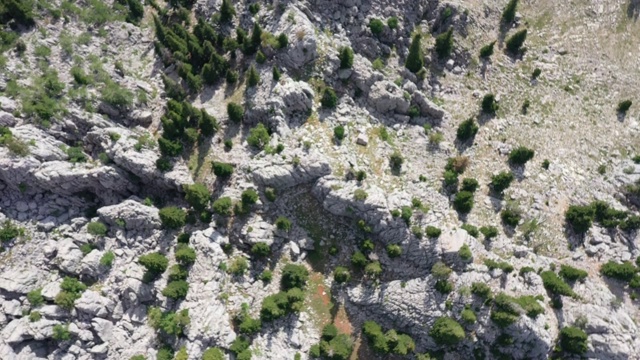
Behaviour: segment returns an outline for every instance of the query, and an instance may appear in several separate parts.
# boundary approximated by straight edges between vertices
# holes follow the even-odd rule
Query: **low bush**
[[[623,281],[630,281],[637,272],[638,270],[631,262],[627,261],[622,263],[618,263],[612,260],[610,260],[602,266],[600,270],[601,274],[605,276]]]
[[[309,274],[307,268],[302,265],[288,264],[283,268],[281,280],[281,284],[282,288],[286,290],[294,288],[304,289],[306,286]]]
[[[236,276],[241,276],[245,273],[249,266],[248,262],[247,261],[244,257],[236,257],[231,263],[231,264],[228,269],[228,272]]]
[[[472,192],[466,191],[461,191],[457,193],[454,198],[453,205],[455,210],[461,213],[468,213],[472,210],[474,203],[474,197]]]
[[[341,283],[348,282],[350,279],[350,273],[348,269],[344,267],[340,266],[339,266],[335,268],[333,275],[334,275],[334,279],[337,283]]]
[[[557,295],[561,295],[566,296],[575,297],[576,295],[569,285],[566,283],[552,271],[543,271],[540,275],[542,279],[544,287],[551,293]]]
[[[399,257],[402,253],[402,249],[399,245],[395,244],[391,244],[386,247],[386,248],[388,256],[391,258]]]
[[[53,329],[52,338],[57,341],[66,341],[71,339],[71,334],[69,330],[69,325],[67,324],[57,324],[52,327],[54,328]]]
[[[233,205],[231,198],[227,197],[221,197],[214,201],[212,208],[214,213],[219,215],[222,216],[230,216],[232,215],[232,211]]]
[[[438,227],[430,226],[430,225],[426,227],[426,235],[431,238],[438,238],[441,234],[441,229],[437,228]]]
[[[517,226],[520,221],[522,216],[520,211],[517,207],[513,206],[507,206],[500,214],[501,219],[503,223],[509,226],[513,227]]]
[[[287,231],[287,232],[291,230],[292,226],[292,222],[288,219],[285,217],[281,216],[277,218],[275,223],[276,227],[280,230]]]
[[[486,240],[490,240],[498,235],[498,230],[496,227],[492,226],[481,226],[479,230],[483,235],[485,239]]]
[[[372,262],[371,262],[366,265],[364,270],[366,275],[367,275],[373,278],[376,278],[380,276],[382,272],[382,268],[381,265],[378,261],[374,261]]]
[[[337,106],[338,98],[335,92],[332,88],[325,88],[321,99],[321,104],[324,108],[331,109],[335,108]]]
[[[461,123],[458,128],[456,134],[457,139],[461,142],[464,142],[472,138],[478,133],[479,127],[473,118],[469,118]]]
[[[618,112],[622,113],[626,113],[632,105],[632,101],[630,100],[625,100],[620,102],[619,103],[617,109]]]
[[[476,323],[477,319],[476,315],[473,310],[469,308],[465,308],[461,313],[461,318],[464,322],[468,324],[472,324]]]
[[[481,103],[481,108],[483,113],[490,114],[495,114],[499,107],[496,101],[495,96],[494,94],[490,93],[484,96]]]
[[[516,165],[523,165],[534,157],[535,152],[532,150],[523,146],[520,146],[510,152],[508,158],[509,162]]]
[[[466,243],[462,245],[458,252],[459,257],[464,261],[468,261],[472,259],[473,255],[468,245]]]
[[[373,35],[378,35],[382,33],[384,29],[384,24],[380,19],[374,18],[372,19],[371,19],[369,23],[369,27]]]
[[[495,269],[499,269],[505,272],[505,273],[509,273],[513,271],[514,269],[512,265],[506,262],[500,262],[490,259],[485,259],[484,264],[491,270]]]
[[[465,230],[469,235],[475,238],[479,235],[479,231],[478,231],[477,227],[470,224],[463,224],[461,227],[461,229]]]
[[[466,178],[462,180],[461,191],[475,192],[478,188],[479,184],[477,180],[473,178]]]
[[[253,245],[251,249],[251,253],[256,256],[261,257],[265,257],[270,255],[271,253],[271,249],[269,245],[264,242],[258,242]]]
[[[271,138],[267,129],[261,122],[254,127],[250,129],[249,134],[246,140],[249,145],[255,148],[260,150],[264,149],[269,142]]]
[[[215,347],[213,348],[209,348],[203,352],[202,356],[202,360],[222,360],[226,359],[224,352],[220,349]]]
[[[196,254],[195,250],[186,244],[180,243],[176,246],[175,257],[177,262],[184,266],[188,266],[194,264],[196,259]]]
[[[487,299],[493,298],[492,297],[492,291],[490,287],[485,283],[481,282],[475,282],[473,283],[472,284],[471,291],[472,293],[477,295],[482,298]]]
[[[234,168],[232,164],[214,161],[212,163],[212,168],[215,175],[219,177],[226,178],[230,177],[233,174]]]
[[[404,159],[399,151],[394,151],[391,155],[389,159],[389,163],[391,168],[396,171],[400,170],[404,162]]]
[[[106,226],[103,223],[99,222],[90,222],[87,226],[87,230],[91,235],[103,237],[106,236],[108,230]]]
[[[107,267],[111,267],[115,258],[115,254],[111,251],[108,251],[104,253],[100,260],[100,265]]]
[[[368,264],[368,260],[366,256],[361,252],[360,251],[356,251],[351,257],[351,262],[354,267],[359,268],[363,268]]]
[[[334,136],[338,141],[342,141],[344,139],[345,135],[345,128],[341,125],[334,127]]]
[[[166,297],[175,300],[184,299],[186,296],[189,288],[189,284],[183,280],[173,281],[169,282],[165,288],[163,289],[162,294]]]
[[[560,276],[569,281],[580,281],[584,279],[588,276],[588,273],[585,271],[568,265],[562,264],[559,273]]]
[[[227,105],[227,113],[230,120],[235,123],[240,123],[244,117],[244,111],[243,107],[239,104],[233,102],[229,102]]]
[[[498,194],[502,194],[510,185],[515,178],[512,172],[508,171],[504,171],[492,176],[490,184],[494,192]]]
[[[573,326],[565,327],[560,331],[560,346],[563,351],[574,354],[583,354],[587,352],[588,348],[588,342],[587,344],[588,337],[586,333],[581,329]]]
[[[465,338],[465,334],[464,330],[460,324],[452,318],[446,317],[439,317],[434,323],[429,333],[429,337],[430,335],[438,345],[442,345],[449,346],[455,345],[461,341]]]
[[[565,214],[565,220],[567,224],[569,224],[576,233],[584,233],[590,228],[595,217],[595,207],[590,205],[581,206],[575,205],[570,205]]]
[[[151,276],[155,277],[163,273],[166,269],[168,265],[168,259],[162,254],[158,252],[154,252],[139,257],[138,263],[145,267],[147,271]]]
[[[159,211],[159,216],[162,223],[165,228],[172,229],[176,229],[180,228],[184,226],[186,222],[186,212],[183,210],[174,206],[170,206],[164,208]]]
[[[211,195],[205,184],[196,183],[192,185],[184,185],[185,195],[185,200],[195,209],[201,211],[205,209],[209,203]]]
[[[27,299],[29,302],[32,308],[38,307],[44,304],[44,298],[41,293],[42,288],[38,288],[27,293]]]

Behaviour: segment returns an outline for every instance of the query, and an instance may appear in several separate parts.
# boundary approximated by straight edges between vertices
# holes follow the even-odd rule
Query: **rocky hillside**
[[[640,6],[636,0],[517,1],[425,0],[0,0],[0,359],[102,360],[345,359],[640,359],[640,289],[640,126],[638,122]]]

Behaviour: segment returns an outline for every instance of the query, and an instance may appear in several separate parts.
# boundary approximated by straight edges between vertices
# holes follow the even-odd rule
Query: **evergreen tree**
[[[505,8],[502,15],[502,21],[504,24],[508,24],[512,23],[515,19],[516,11],[518,3],[518,0],[510,0],[506,7]]]
[[[257,85],[260,81],[260,77],[259,74],[253,65],[249,69],[247,77],[247,84],[249,87],[253,87]]]
[[[273,77],[274,82],[278,82],[279,81],[281,76],[281,72],[279,70],[277,66],[274,66],[272,71]]]
[[[445,58],[449,56],[453,48],[453,28],[450,28],[447,32],[440,35],[436,37],[435,48],[437,54],[439,58]]]
[[[405,64],[406,68],[415,73],[421,70],[424,65],[424,61],[422,53],[421,44],[421,34],[416,34],[413,39],[410,47],[408,56]]]
[[[220,19],[222,23],[230,22],[236,14],[235,8],[233,6],[230,0],[223,0],[220,11]]]
[[[520,52],[521,48],[525,41],[527,36],[527,29],[523,29],[523,30],[517,32],[509,38],[506,42],[506,47],[511,53],[516,54]]]

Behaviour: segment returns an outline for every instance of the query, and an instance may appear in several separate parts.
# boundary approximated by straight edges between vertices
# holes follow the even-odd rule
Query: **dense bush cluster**
[[[509,296],[504,293],[500,293],[494,299],[491,318],[498,326],[505,327],[515,322],[519,318],[521,309],[530,317],[535,319],[539,314],[544,313],[544,308],[538,301],[536,297],[528,295],[517,297],[517,298]]]
[[[460,124],[457,130],[456,136],[459,141],[464,142],[472,138],[478,133],[479,127],[473,118],[469,118]]]
[[[323,329],[320,343],[311,347],[310,352],[310,356],[313,358],[320,358],[336,360],[348,360],[353,349],[353,341],[347,334],[339,334],[337,328],[332,324],[328,324]]]
[[[576,354],[583,354],[587,352],[588,348],[587,342],[588,338],[587,334],[581,329],[573,326],[564,327],[560,332],[559,344],[562,350],[569,353]]]
[[[535,152],[532,150],[523,146],[519,146],[510,152],[508,158],[510,163],[517,165],[523,165],[534,157]]]
[[[74,278],[66,276],[63,280],[60,286],[61,291],[55,296],[54,302],[61,307],[69,310],[73,309],[75,300],[81,297],[81,295],[87,288],[85,284]]]
[[[150,307],[147,314],[149,325],[154,329],[168,335],[181,336],[186,326],[190,325],[190,318],[188,309],[184,309],[178,312],[168,311],[163,312],[159,307]]]
[[[549,270],[550,271],[544,271],[540,273],[545,289],[554,295],[558,295],[574,297],[577,296],[570,286],[565,282],[554,272]]]
[[[363,332],[371,345],[374,351],[380,354],[388,354],[407,355],[415,350],[415,344],[412,338],[405,334],[400,334],[392,329],[384,333],[380,325],[373,321],[366,321],[363,325]]]
[[[598,222],[602,227],[610,229],[618,227],[622,230],[627,231],[637,230],[640,226],[640,217],[636,215],[632,215],[624,211],[614,209],[610,205],[603,201],[595,201],[588,205],[570,205],[565,214],[565,221],[575,232],[580,234],[588,231],[594,221]]]
[[[448,317],[441,317],[436,320],[429,333],[436,343],[440,345],[455,345],[461,341],[465,338],[465,333],[463,328],[457,321],[452,318]]]

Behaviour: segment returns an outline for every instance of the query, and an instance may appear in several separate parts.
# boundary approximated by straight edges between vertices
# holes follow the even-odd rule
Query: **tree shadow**
[[[508,164],[512,173],[517,181],[520,182],[524,180],[525,178],[524,171],[525,173],[525,165],[520,165],[509,162]]]
[[[629,4],[627,6],[627,18],[632,19],[636,22],[640,14],[640,0],[629,0]]]
[[[618,111],[617,114],[617,120],[620,122],[624,122],[624,121],[626,118],[627,113],[625,112]],[[640,3],[640,0],[638,0],[639,1]]]
[[[478,124],[482,126],[486,124],[490,121],[497,117],[495,112],[491,113],[487,113],[480,110],[476,117]]]

